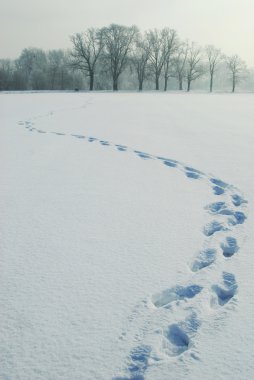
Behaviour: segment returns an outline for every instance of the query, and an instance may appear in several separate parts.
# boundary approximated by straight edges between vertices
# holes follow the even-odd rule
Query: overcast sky
[[[16,58],[24,47],[37,47],[45,49],[70,48],[69,36],[90,26],[100,27],[114,22],[126,25],[136,24],[143,30],[151,28],[159,28],[166,26],[176,29],[182,39],[187,39],[198,42],[203,45],[212,44],[221,49],[227,54],[239,54],[249,65],[254,66],[254,0],[36,0],[0,0],[0,58]]]

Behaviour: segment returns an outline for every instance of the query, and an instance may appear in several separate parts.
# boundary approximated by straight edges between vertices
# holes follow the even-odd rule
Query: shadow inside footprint
[[[239,249],[239,248],[237,244],[237,240],[233,237],[227,237],[225,242],[220,245],[222,249],[224,257],[230,257],[234,255]]]
[[[211,178],[210,181],[211,182],[217,186],[221,188],[225,188],[229,186],[228,184],[221,180],[213,178]]]
[[[190,341],[189,337],[188,336],[177,324],[174,324],[169,327],[167,334],[166,332],[166,338],[175,346],[173,349],[173,355],[179,355],[188,349]]]
[[[234,212],[231,214],[234,218],[229,220],[229,224],[232,225],[243,224],[247,218],[246,215],[242,212],[236,211],[238,212]]]
[[[85,136],[83,135],[77,135],[73,134],[70,136],[72,136],[79,139],[85,139]]]
[[[240,206],[245,203],[249,203],[239,195],[237,194],[233,194],[232,197],[232,201],[235,207],[236,205],[236,207]]]
[[[212,289],[217,296],[218,303],[220,306],[224,306],[227,303],[233,298],[237,291],[238,286],[236,282],[235,277],[234,275],[230,273],[224,272],[223,275],[223,281],[225,289],[217,285],[212,285]]]
[[[225,191],[223,188],[216,186],[214,186],[213,189],[215,195],[222,195]]]
[[[171,167],[175,167],[178,165],[174,162],[169,160],[165,160],[163,161],[164,165]]]
[[[135,380],[140,380],[144,379],[143,373],[144,374],[148,367],[148,361],[152,350],[150,346],[146,345],[141,345],[136,347],[131,351],[130,355],[130,359],[131,361],[129,366],[128,367],[128,371],[131,375],[130,377],[126,378],[117,378],[114,380],[118,379]]]
[[[127,147],[122,145],[115,145],[118,150],[121,151],[126,151],[127,149]]]
[[[226,230],[224,226],[220,223],[216,221],[213,221],[205,226],[203,231],[206,236],[211,236],[215,233],[220,231],[224,231]]]
[[[200,177],[200,175],[198,173],[194,172],[185,171],[186,176],[189,178],[195,179],[199,179]]]
[[[201,251],[196,259],[192,265],[191,269],[192,269],[193,272],[196,272],[204,268],[209,266],[215,261],[216,255],[216,250],[214,249],[208,249]]]
[[[160,293],[155,295],[152,297],[152,301],[155,307],[159,308],[160,307],[164,307],[171,303],[172,302],[178,300],[189,299],[193,298],[198,294],[200,293],[203,288],[201,286],[197,285],[191,285],[186,287],[178,286],[172,287],[174,288],[167,289]]]
[[[134,153],[136,153],[140,158],[145,159],[151,159],[151,156],[148,154],[140,151],[136,151],[135,149]]]

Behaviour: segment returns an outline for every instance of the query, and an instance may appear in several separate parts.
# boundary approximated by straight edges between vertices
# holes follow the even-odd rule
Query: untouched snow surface
[[[254,378],[254,345],[253,254],[254,118],[253,95],[157,94],[153,93],[43,94],[0,94],[1,193],[0,204],[1,223],[0,330],[0,380],[113,380],[249,379]]]

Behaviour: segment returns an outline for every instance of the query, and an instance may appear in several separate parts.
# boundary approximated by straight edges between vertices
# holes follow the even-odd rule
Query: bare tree
[[[188,45],[187,43],[183,43],[178,46],[178,47],[177,51],[172,61],[173,71],[173,77],[175,77],[178,81],[179,86],[179,90],[182,91],[183,89],[183,82],[184,78],[186,75],[186,63],[188,52]]]
[[[98,29],[91,28],[86,30],[83,34],[78,33],[70,37],[73,47],[70,56],[70,66],[74,69],[80,70],[85,73],[85,75],[89,77],[90,84],[89,87],[90,91],[92,91],[94,87],[94,80],[96,64],[101,53],[103,48],[103,40],[101,31],[102,30]]]
[[[55,89],[59,87],[59,79],[61,75],[62,67],[66,64],[65,59],[65,55],[63,51],[61,50],[50,50],[48,53],[48,76],[49,86],[51,90]]]
[[[202,57],[202,51],[200,47],[196,46],[196,44],[192,43],[188,51],[187,62],[187,68],[186,72],[187,80],[187,90],[189,93],[192,81],[196,80],[204,74],[204,68],[201,61]]]
[[[178,43],[177,39],[177,35],[176,31],[172,29],[165,28],[162,30],[163,36],[163,49],[164,59],[163,63],[164,79],[164,91],[167,91],[168,81],[169,78],[172,73],[170,73],[170,62],[172,59],[173,54],[176,52]]]
[[[116,91],[118,90],[118,83],[119,77],[125,68],[129,58],[129,54],[138,31],[137,26],[128,27],[116,24],[112,24],[108,27],[104,27],[102,30],[103,39],[105,47],[105,57],[109,65],[110,71],[112,76],[113,86],[113,90]]]
[[[146,77],[147,73],[147,65],[150,54],[150,48],[148,40],[139,33],[135,41],[135,45],[131,59],[132,64],[137,74],[139,87],[139,91],[143,91],[143,83]]]
[[[227,58],[226,59],[226,63],[231,75],[232,83],[232,93],[234,93],[235,92],[236,84],[238,84],[243,78],[247,71],[246,65],[244,61],[237,55],[234,55]]]
[[[12,82],[13,78],[13,64],[11,60],[7,59],[1,59],[0,62],[0,91],[3,90],[9,90],[11,87]]]
[[[214,75],[216,71],[218,68],[218,66],[222,59],[222,55],[220,50],[211,45],[208,45],[205,50],[207,55],[208,61],[209,72],[210,78],[210,92],[214,91],[213,90]]]
[[[159,90],[159,83],[162,70],[165,59],[164,50],[164,36],[162,31],[157,29],[153,30],[151,30],[146,33],[147,38],[149,42],[150,48],[150,54],[149,58],[151,69],[155,77],[155,86],[156,90]]]

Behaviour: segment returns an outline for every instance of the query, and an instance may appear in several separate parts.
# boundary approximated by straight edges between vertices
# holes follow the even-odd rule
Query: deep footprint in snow
[[[130,356],[131,362],[128,368],[128,370],[131,374],[131,379],[138,379],[138,376],[142,376],[147,369],[148,367],[148,361],[152,350],[150,346],[146,345],[141,345],[136,347],[131,351]]]
[[[249,203],[246,200],[239,195],[238,194],[234,194],[230,197],[232,197],[232,201],[234,205],[234,206],[238,207],[242,205],[242,204]]]
[[[64,136],[65,134],[64,133],[56,132],[50,132],[53,134],[60,136]]]
[[[123,145],[116,145],[118,144],[115,145],[118,150],[121,151],[127,151],[127,147]]]
[[[93,142],[99,139],[91,137],[90,137],[88,139],[89,142]]]
[[[210,182],[211,182],[215,185],[219,187],[224,189],[228,187],[229,185],[223,181],[218,179],[212,178],[211,177]]]
[[[233,225],[243,224],[247,218],[245,214],[242,212],[236,211],[238,212],[233,212],[232,215],[234,217],[229,219],[229,224],[235,226]]]
[[[82,135],[71,134],[71,136],[72,136],[79,139],[85,139],[85,137],[86,136]]]
[[[135,149],[134,153],[136,153],[140,158],[145,159],[151,159],[151,156],[148,154],[140,151],[136,151]]]
[[[220,223],[216,221],[213,221],[205,226],[203,231],[206,236],[211,236],[217,232],[222,231],[226,231],[227,229]]]
[[[186,166],[185,169],[185,173],[188,178],[197,179],[201,178],[202,173],[203,174],[205,174],[200,171],[191,167]]]
[[[110,144],[108,141],[100,140],[100,144],[104,146],[109,146]]]
[[[212,288],[213,292],[216,294],[218,303],[221,306],[223,306],[229,302],[235,295],[237,291],[238,286],[236,282],[235,277],[233,274],[227,272],[223,272],[223,281],[224,287],[221,287],[217,285],[213,285]]]
[[[226,241],[220,244],[223,254],[226,257],[230,257],[234,255],[239,249],[238,245],[237,244],[237,240],[233,237],[226,237]]]
[[[193,263],[191,268],[193,272],[196,272],[204,268],[209,266],[215,261],[216,257],[216,250],[214,249],[206,249],[202,251],[201,251],[198,256]]]
[[[195,179],[199,179],[200,177],[201,176],[197,173],[193,172],[185,171],[186,176],[189,178]]]
[[[189,318],[187,318],[184,322],[170,325],[168,329],[164,335],[167,340],[169,344],[169,356],[178,356],[183,353],[189,349],[191,344],[191,340],[194,336],[201,325],[201,323],[198,319],[196,313],[193,312]]]
[[[220,195],[224,194],[225,190],[222,188],[218,186],[214,186],[213,189],[215,195]]]
[[[164,307],[168,305],[172,302],[177,300],[181,300],[193,298],[198,294],[200,293],[203,288],[201,286],[197,285],[189,285],[191,286],[184,287],[180,286],[176,286],[172,288],[164,290],[164,291],[158,294],[156,294],[152,297],[152,301],[155,307],[159,308],[160,307]]]
[[[215,213],[215,214],[226,208],[226,203],[224,202],[215,202],[211,204],[210,203],[207,207],[206,205],[206,209],[208,209],[211,213]]]
[[[177,166],[176,162],[174,162],[169,160],[165,160],[163,161],[164,165],[171,167],[176,167]]]

